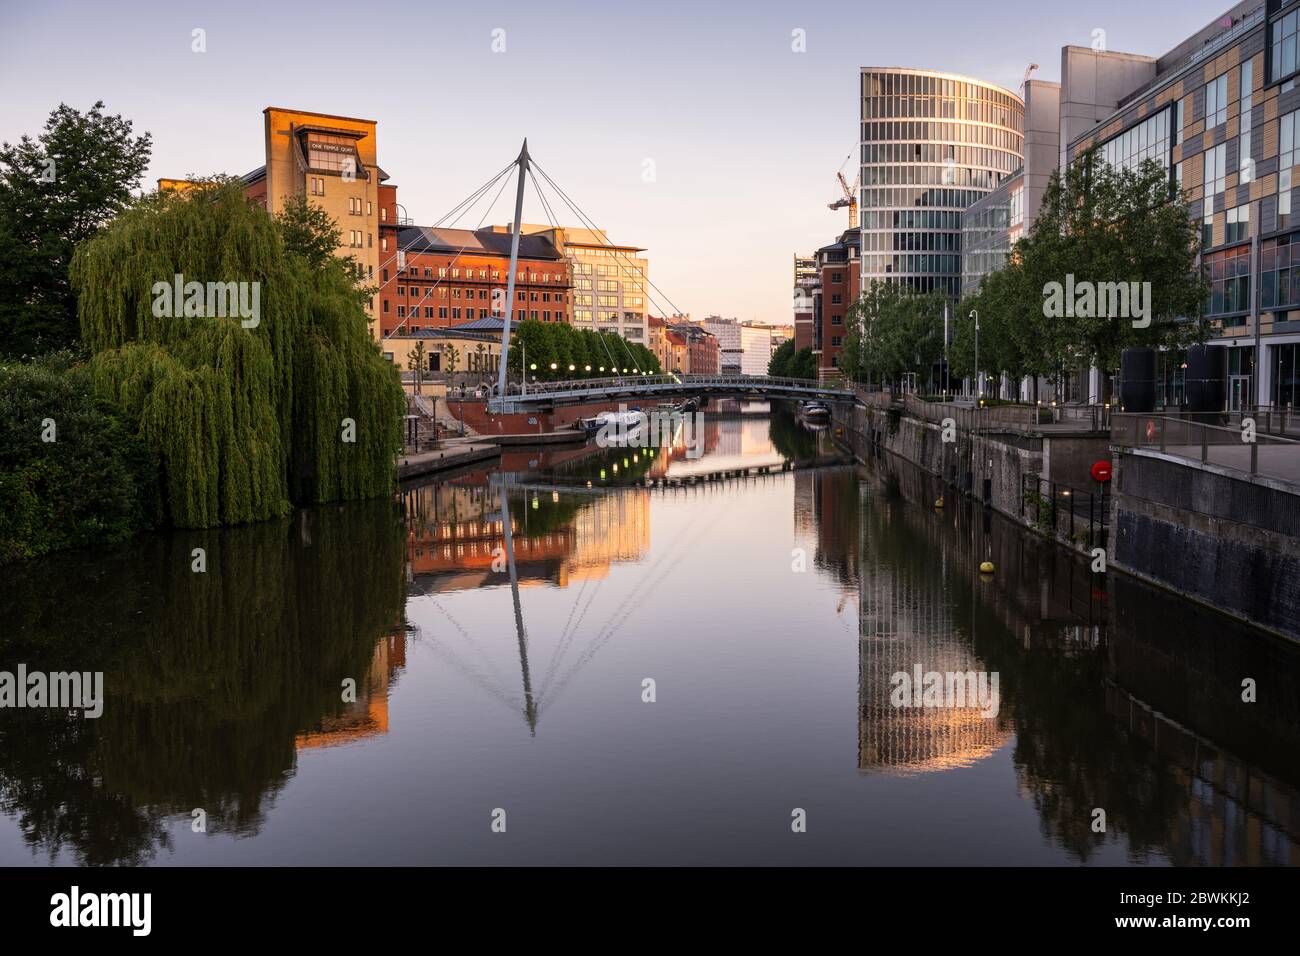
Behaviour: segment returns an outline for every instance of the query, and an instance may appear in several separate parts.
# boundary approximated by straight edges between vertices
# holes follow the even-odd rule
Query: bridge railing
[[[612,392],[628,392],[680,387],[706,389],[713,388],[744,389],[780,389],[834,396],[850,397],[853,393],[845,387],[830,388],[818,385],[814,380],[781,377],[740,375],[736,374],[724,375],[659,374],[655,375],[637,375],[528,383],[526,395],[521,395],[512,388],[510,398],[514,400],[536,396],[577,393]]]

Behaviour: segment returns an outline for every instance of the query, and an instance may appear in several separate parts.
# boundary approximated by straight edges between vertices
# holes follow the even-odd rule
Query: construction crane
[[[857,228],[858,223],[857,192],[861,178],[860,171],[852,186],[849,185],[843,173],[843,168],[854,155],[851,151],[842,164],[836,175],[843,192],[843,197],[828,204],[828,208],[832,210],[848,207],[849,213],[849,229]]]

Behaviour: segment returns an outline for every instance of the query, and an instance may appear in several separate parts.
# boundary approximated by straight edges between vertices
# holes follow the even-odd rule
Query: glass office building
[[[970,78],[924,70],[864,67],[861,71],[861,271],[863,290],[874,280],[903,283],[921,292],[938,290],[955,298],[960,294],[962,274],[962,214],[965,209],[1000,186],[1022,167],[1024,147],[1024,104],[1020,97],[1000,87]]]

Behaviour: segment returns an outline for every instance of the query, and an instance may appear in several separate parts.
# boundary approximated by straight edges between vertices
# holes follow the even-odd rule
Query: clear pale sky
[[[647,247],[651,279],[676,306],[697,318],[714,313],[781,323],[790,321],[791,256],[830,242],[847,224],[847,211],[825,208],[839,193],[834,173],[857,143],[859,66],[892,64],[967,74],[1017,90],[1028,63],[1040,63],[1036,78],[1058,81],[1061,45],[1090,45],[1095,28],[1105,29],[1108,49],[1158,56],[1231,8],[1230,0],[1097,0],[1088,4],[1019,0],[974,4],[966,0],[882,3],[804,2],[422,2],[79,2],[0,0],[0,140],[36,132],[61,100],[84,111],[97,99],[155,136],[148,186],[159,176],[248,171],[263,163],[262,108],[272,105],[376,119],[380,163],[399,187],[399,199],[416,222],[430,224],[511,160],[526,135],[535,158],[613,240]],[[512,190],[506,191],[487,222],[507,222]],[[191,52],[193,29],[206,30],[206,53]],[[529,188],[528,221],[547,221]],[[792,52],[792,30],[806,31],[806,53]],[[493,30],[505,30],[505,53],[492,52]],[[485,203],[458,224],[474,227]]]

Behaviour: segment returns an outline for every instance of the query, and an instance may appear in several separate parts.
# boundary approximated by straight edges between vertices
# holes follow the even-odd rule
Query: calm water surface
[[[783,462],[811,463],[832,446],[779,416],[710,421],[705,456],[589,448],[508,454],[500,471],[470,472],[408,490],[398,500],[314,509],[281,523],[215,532],[147,536],[123,551],[72,554],[6,571],[0,586],[0,663],[6,669],[104,671],[107,701],[97,721],[61,711],[0,710],[0,864],[602,864],[808,863],[813,864],[1263,864],[1300,862],[1300,653],[1116,575],[1105,578],[976,508],[930,506],[941,489],[902,463],[781,470]],[[913,668],[998,672],[1000,695],[996,718],[961,709],[903,712],[888,705],[890,674]],[[770,464],[773,475],[674,486],[677,479]],[[1243,676],[1261,680],[1259,703],[1239,702]],[[515,585],[504,554],[503,493],[509,514]],[[208,572],[190,572],[191,548],[207,548]],[[807,833],[791,833],[793,809],[806,811]],[[1106,833],[1092,832],[1093,808],[1106,810]],[[990,557],[998,575],[982,580],[974,568]],[[207,832],[192,832],[194,809],[207,812]],[[356,702],[340,700],[346,679],[357,682]],[[506,833],[491,832],[496,809],[505,810]],[[644,680],[654,680],[655,703],[642,702]]]

